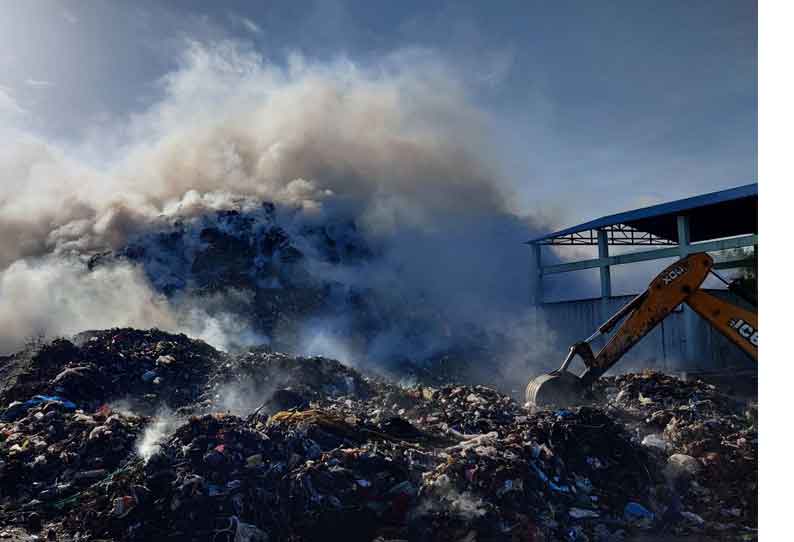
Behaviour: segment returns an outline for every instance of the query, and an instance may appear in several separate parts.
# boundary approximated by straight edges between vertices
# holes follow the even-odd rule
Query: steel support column
[[[677,220],[678,245],[680,258],[686,257],[690,251],[690,225],[689,216],[685,215],[678,215]]]
[[[701,361],[696,359],[698,351],[696,341],[697,334],[698,316],[689,307],[685,306],[683,311],[684,323],[684,338],[685,344],[683,349],[690,364]],[[677,226],[679,258],[684,258],[691,252],[690,237],[690,224],[689,217],[685,215],[679,215],[677,218]]]
[[[605,300],[610,298],[612,294],[611,287],[611,273],[609,264],[607,263],[600,266],[601,297]],[[598,257],[603,261],[608,261],[609,253],[607,231],[602,229],[598,231]]]

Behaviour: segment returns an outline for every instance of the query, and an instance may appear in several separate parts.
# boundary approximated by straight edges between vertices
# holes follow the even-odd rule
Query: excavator
[[[647,290],[637,296],[607,320],[589,337],[572,345],[560,368],[550,373],[539,376],[530,381],[526,389],[526,402],[537,406],[552,405],[565,406],[581,403],[586,397],[593,383],[613,366],[635,345],[678,307],[685,302],[692,310],[712,324],[716,329],[757,361],[758,337],[757,313],[732,304],[704,291],[700,287],[710,272],[722,280],[712,269],[714,264],[712,257],[705,253],[693,253],[677,261],[666,268],[652,281]],[[590,343],[599,336],[610,333],[620,322],[623,322],[600,351],[594,355]],[[578,377],[567,369],[578,354],[586,368]]]

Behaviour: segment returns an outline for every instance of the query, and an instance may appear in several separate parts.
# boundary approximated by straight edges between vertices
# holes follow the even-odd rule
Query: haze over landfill
[[[23,540],[321,540],[333,527],[348,540],[600,540],[630,540],[658,534],[744,540],[757,537],[757,437],[755,400],[707,382],[651,372],[604,377],[587,407],[542,409],[523,404],[526,378],[558,366],[565,348],[532,299],[527,238],[596,216],[750,182],[756,178],[756,11],[745,2],[640,4],[522,3],[487,8],[479,3],[363,5],[352,2],[147,2],[0,2],[0,487],[0,537]],[[593,297],[598,276],[581,273],[547,283],[551,298]],[[659,269],[641,266],[616,273],[624,293],[637,293]]]

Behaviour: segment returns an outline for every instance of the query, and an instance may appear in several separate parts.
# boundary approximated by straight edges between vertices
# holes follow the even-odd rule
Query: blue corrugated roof
[[[631,223],[654,218],[671,217],[671,219],[685,211],[692,211],[696,209],[753,196],[757,197],[758,191],[758,183],[753,183],[738,187],[669,202],[603,217],[578,225],[531,239],[526,243],[532,243],[585,231],[594,230],[613,225]]]

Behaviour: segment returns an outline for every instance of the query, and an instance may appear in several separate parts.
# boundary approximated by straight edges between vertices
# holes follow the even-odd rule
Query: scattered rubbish
[[[482,385],[399,386],[323,358],[299,358],[257,349],[233,355],[218,352],[201,342],[159,331],[116,330],[84,334],[73,343],[53,341],[28,358],[10,358],[18,367],[16,379],[0,383],[0,404],[8,405],[0,422],[0,528],[21,529],[47,538],[49,528],[59,540],[95,539],[133,541],[165,539],[266,542],[342,539],[365,542],[395,540],[431,541],[622,540],[635,531],[661,524],[676,534],[725,538],[743,536],[757,528],[756,492],[757,438],[752,419],[709,385],[648,372],[607,378],[594,390],[604,398],[599,406],[530,411],[497,390]],[[53,379],[71,367],[83,367],[58,379],[57,386],[90,375],[92,385],[73,397],[54,394]],[[165,424],[160,414],[166,406],[173,414]],[[145,382],[147,371],[158,375]]]
[[[685,454],[674,454],[669,457],[667,462],[668,470],[675,477],[679,476],[680,474],[685,473],[691,476],[696,476],[702,471],[703,467],[699,461],[693,457]]]
[[[600,517],[599,512],[593,510],[577,508],[569,508],[569,514],[571,518],[577,519],[592,518],[596,518]]]
[[[698,526],[701,526],[705,524],[705,521],[698,515],[694,513],[686,511],[682,511],[681,514],[683,518],[689,522]]]
[[[642,441],[642,445],[648,447],[657,449],[662,451],[666,451],[670,448],[670,444],[666,441],[660,436],[656,434],[650,434],[645,437]]]
[[[702,531],[720,534],[715,538],[726,539],[726,531],[738,532],[757,528],[757,484],[758,456],[757,417],[750,413],[758,406],[721,393],[715,386],[696,379],[682,380],[656,371],[602,378],[596,384],[596,392],[606,404],[606,412],[622,417],[630,431],[658,435],[669,445],[663,450],[659,450],[657,460],[663,463],[662,469],[672,488],[657,490],[659,494],[671,491],[681,502],[681,508],[703,519]],[[727,519],[720,511],[734,508],[740,511],[737,515]]]
[[[28,401],[22,402],[12,402],[3,414],[2,421],[13,421],[23,416],[30,409],[43,403],[51,403],[62,406],[64,409],[72,410],[76,409],[76,405],[72,402],[61,398],[57,396],[36,395]]]
[[[112,516],[119,518],[123,518],[130,513],[137,503],[137,499],[133,496],[122,496],[124,497],[119,497],[113,500]]]

